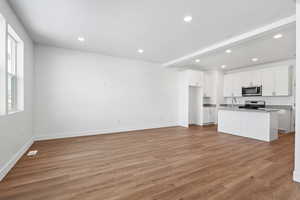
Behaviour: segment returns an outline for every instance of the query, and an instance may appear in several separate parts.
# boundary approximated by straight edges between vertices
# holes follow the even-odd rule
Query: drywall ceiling
[[[295,23],[275,29],[269,31],[255,37],[253,37],[247,40],[235,43],[199,56],[184,60],[183,62],[178,62],[170,67],[177,67],[182,69],[186,68],[190,68],[204,70],[216,70],[220,69],[225,70],[229,70],[261,64],[279,61],[289,59],[295,59],[296,49],[296,27]],[[274,35],[282,35],[282,38],[274,39]],[[226,69],[222,69],[221,65],[226,65]],[[254,62],[251,60],[256,57],[258,60]],[[226,50],[230,50],[232,53],[226,53]]]
[[[211,44],[262,26],[295,14],[295,0],[228,0],[224,1],[216,0],[133,0],[126,1],[122,0],[34,0],[27,1],[23,0],[7,0],[11,5],[31,35],[35,42],[54,46],[101,53],[110,55],[164,63],[195,51]],[[191,23],[184,23],[183,18],[187,15],[192,15],[193,19]],[[87,40],[80,42],[76,39],[81,35]],[[139,48],[144,50],[143,54],[136,53]]]

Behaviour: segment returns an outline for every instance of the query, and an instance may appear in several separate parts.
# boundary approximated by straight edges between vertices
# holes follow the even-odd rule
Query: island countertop
[[[221,107],[218,111],[218,133],[226,133],[234,135],[256,139],[269,142],[278,139],[278,110],[270,109],[259,109],[261,110],[239,108],[237,107]]]
[[[231,107],[227,106],[225,107],[219,107],[219,110],[225,110],[234,111],[249,112],[266,112],[264,113],[277,112],[281,110],[275,109],[262,108],[260,109],[249,109],[241,108],[234,106],[236,107]]]

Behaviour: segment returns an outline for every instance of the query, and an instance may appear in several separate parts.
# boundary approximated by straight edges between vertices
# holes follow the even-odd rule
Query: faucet
[[[233,96],[232,95],[232,99],[230,100],[232,100],[231,105],[232,109],[235,105],[236,103],[237,105],[237,98]]]

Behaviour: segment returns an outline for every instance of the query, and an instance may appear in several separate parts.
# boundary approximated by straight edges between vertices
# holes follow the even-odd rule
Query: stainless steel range
[[[261,109],[266,107],[266,105],[265,101],[259,100],[261,101],[245,101],[245,105],[243,106],[239,106],[239,108],[246,109]]]

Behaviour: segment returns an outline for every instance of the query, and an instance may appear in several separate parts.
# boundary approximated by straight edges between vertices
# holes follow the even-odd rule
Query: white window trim
[[[8,114],[19,112],[21,111],[19,110],[18,109],[18,49],[17,51],[18,45],[19,45],[17,40],[15,39],[13,35],[8,32],[7,33],[7,41],[8,39],[9,38],[14,41],[16,45],[14,51],[15,51],[14,62],[13,60],[15,67],[15,73],[9,73],[8,70],[8,65],[7,68],[6,75],[9,76],[9,75],[14,78],[15,78],[15,82],[14,89],[12,92],[14,93],[12,99],[14,102],[12,105],[12,109],[10,110],[8,110],[8,103],[9,97],[7,94],[6,98],[7,106],[7,110]],[[8,76],[7,78],[7,86],[8,86]],[[6,59],[8,60],[8,53]],[[8,44],[7,46],[7,51],[8,49]],[[8,87],[5,88],[9,89],[8,88]]]
[[[24,43],[22,39],[18,35],[15,31],[7,22],[4,17],[0,13],[0,49],[5,49],[2,51],[0,51],[0,110],[0,117],[10,115],[24,111],[24,103],[25,99],[24,94]],[[8,78],[9,74],[8,69],[8,36],[16,42],[14,62],[15,62],[15,73],[11,74],[16,79],[14,89],[15,93],[14,98],[14,109],[8,110]]]

